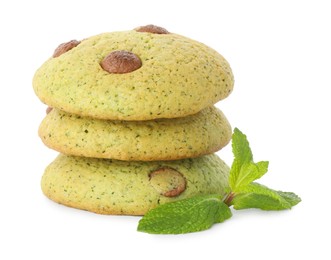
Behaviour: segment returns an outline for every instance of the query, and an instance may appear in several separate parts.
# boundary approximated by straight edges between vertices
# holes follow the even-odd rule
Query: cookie
[[[192,159],[188,159],[173,161],[135,162],[129,162],[113,160],[67,156],[60,154],[46,169],[41,182],[42,191],[49,198],[54,201],[68,206],[101,214],[143,215],[151,209],[161,204],[187,198],[201,194],[224,194],[228,186],[228,179],[229,167],[218,157],[214,154]]]
[[[181,118],[169,119],[159,119],[147,121],[120,121],[93,119],[79,116],[54,109],[48,114],[42,122],[39,128],[39,135],[43,141],[48,147],[68,155],[125,160],[140,160],[144,161],[161,160],[171,160],[196,157],[203,155],[212,153],[227,145],[231,138],[231,127],[228,121],[222,112],[218,109],[211,106],[194,115]]]
[[[118,120],[150,120],[160,118],[169,118],[182,117],[194,114],[228,96],[233,88],[233,74],[227,61],[217,52],[204,44],[177,34],[168,32],[162,28],[154,26],[144,26],[128,31],[105,33],[79,41],[74,40],[60,45],[51,57],[36,71],[33,81],[34,91],[41,100],[48,105],[73,114],[101,119]]]

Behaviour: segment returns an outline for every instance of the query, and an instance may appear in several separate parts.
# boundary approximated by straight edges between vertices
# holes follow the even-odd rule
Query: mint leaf
[[[291,208],[292,207],[296,205],[300,202],[301,202],[301,198],[296,194],[292,192],[286,192],[278,191],[276,192],[284,198],[287,202],[291,204]]]
[[[255,180],[261,178],[266,172],[267,174],[269,163],[268,161],[261,161],[257,163],[256,164],[256,165],[258,169],[258,173],[255,179]]]
[[[246,185],[248,185],[255,180],[260,178],[267,172],[269,163],[266,161],[255,163],[253,161],[253,156],[247,138],[239,129],[235,128],[232,137],[232,147],[233,153],[235,158],[230,170],[229,180],[229,184],[233,192],[241,191]]]
[[[211,227],[215,223],[219,223],[224,221],[232,216],[232,214],[228,206],[222,201],[222,197],[219,195],[203,195],[161,205],[156,208],[149,211],[139,222],[138,231],[155,234],[180,234],[205,230]]]
[[[277,191],[269,188],[263,185],[256,183],[252,183],[247,186],[241,192],[236,194],[232,201],[232,204],[236,210],[237,209],[258,208],[264,210],[278,210],[289,209],[299,203],[301,200],[297,195],[291,192],[287,192]]]
[[[232,149],[234,156],[240,165],[244,164],[245,163],[253,161],[253,156],[246,135],[243,134],[238,128],[234,128],[234,131],[232,137]]]
[[[267,172],[268,168],[268,162],[266,161],[262,161],[258,163],[249,162],[251,163],[245,163],[240,169],[240,171],[237,177],[233,191],[239,191],[241,190],[255,180],[260,178],[261,177]]]

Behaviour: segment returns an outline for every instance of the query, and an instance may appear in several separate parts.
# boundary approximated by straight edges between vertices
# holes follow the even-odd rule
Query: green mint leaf
[[[291,208],[292,207],[296,205],[300,202],[301,202],[301,198],[296,194],[292,192],[289,192],[277,191],[278,194],[289,203],[291,204]]]
[[[235,128],[232,138],[232,148],[235,159],[234,160],[230,170],[229,181],[230,188],[235,192],[241,191],[244,187],[248,185],[255,180],[260,178],[267,172],[268,168],[268,162],[264,161],[256,163],[253,162],[253,156],[247,138],[239,129]]]
[[[161,205],[149,211],[139,222],[138,231],[155,234],[181,234],[209,229],[214,223],[219,223],[224,221],[232,216],[231,210],[229,208],[222,200],[221,195],[203,195]]]
[[[252,183],[247,186],[240,193],[236,194],[232,201],[232,204],[236,210],[237,209],[258,208],[264,210],[278,210],[289,209],[299,203],[301,200],[297,195],[291,192],[287,192],[277,191],[269,188],[263,185],[256,183]]]
[[[256,164],[256,165],[258,169],[258,176],[259,177],[255,178],[255,180],[262,177],[266,172],[267,174],[269,163],[268,161],[261,161],[257,163]]]
[[[240,191],[245,188],[244,187],[248,185],[255,180],[260,178],[267,172],[268,168],[268,162],[266,161],[262,161],[258,163],[249,162],[251,163],[246,163],[241,167],[235,183],[235,186],[233,187],[233,191]]]
[[[239,165],[253,161],[253,157],[252,152],[250,148],[249,143],[246,136],[237,128],[235,128],[232,137],[232,151],[235,158],[238,162]]]

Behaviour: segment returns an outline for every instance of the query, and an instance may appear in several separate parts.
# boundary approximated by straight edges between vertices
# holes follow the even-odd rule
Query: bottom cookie
[[[60,154],[46,169],[41,182],[42,191],[50,199],[64,205],[101,214],[128,215],[143,215],[151,209],[161,204],[190,197],[201,194],[223,194],[228,187],[228,179],[229,167],[215,154],[192,159],[187,159],[171,161],[135,162],[68,156]]]

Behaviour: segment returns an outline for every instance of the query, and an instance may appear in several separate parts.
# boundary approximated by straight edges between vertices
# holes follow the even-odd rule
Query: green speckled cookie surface
[[[228,176],[229,168],[217,155],[210,155],[197,158],[172,161],[138,162],[128,162],[112,160],[65,156],[60,154],[46,169],[41,182],[42,190],[47,197],[61,204],[80,209],[91,211],[96,213],[107,214],[143,215],[149,210],[161,204],[202,194],[223,194],[228,187]]]
[[[124,160],[140,160],[144,161],[163,160],[171,160],[196,157],[203,155],[212,153],[227,145],[231,138],[231,126],[222,112],[218,109],[212,106],[204,109],[196,114],[182,118],[168,119],[161,119],[146,121],[124,121],[102,120],[78,116],[54,109],[48,114],[42,122],[39,129],[39,135],[44,143],[49,147],[65,154],[78,156]]]
[[[33,81],[34,90],[38,97],[49,106],[75,114],[97,118],[117,120],[147,120],[159,118],[168,118],[181,117],[194,114],[228,96],[233,89],[233,76],[229,65],[225,59],[214,50],[201,43],[173,33],[167,34],[156,34],[132,30],[119,32],[105,33],[82,40],[78,45],[59,56],[46,61],[36,72]],[[128,73],[120,74],[110,73],[104,70],[99,63],[110,53],[119,50],[129,51],[141,59],[142,64],[140,68]]]

